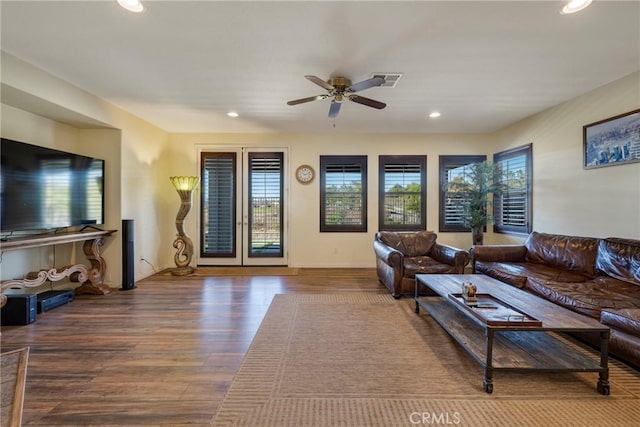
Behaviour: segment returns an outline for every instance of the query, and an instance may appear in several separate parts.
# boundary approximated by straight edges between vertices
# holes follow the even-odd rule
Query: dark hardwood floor
[[[246,275],[235,275],[226,268],[224,276],[207,276],[208,269],[202,269],[194,276],[174,277],[166,273],[160,273],[136,283],[137,288],[129,291],[115,291],[105,296],[79,296],[71,303],[38,315],[37,321],[30,325],[1,327],[2,352],[25,346],[30,347],[23,425],[71,426],[92,425],[112,426],[187,425],[209,425],[215,414],[275,294],[300,292],[313,293],[357,292],[389,293],[385,287],[378,283],[374,269],[308,269],[292,270],[292,275]],[[273,274],[274,270],[265,269],[263,274]]]

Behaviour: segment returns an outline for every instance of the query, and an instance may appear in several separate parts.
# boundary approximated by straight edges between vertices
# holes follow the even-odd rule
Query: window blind
[[[531,204],[531,145],[507,152],[495,154],[494,161],[499,167],[504,188],[502,194],[494,197],[494,230],[500,232],[517,232],[526,233],[530,232]]]
[[[366,156],[321,156],[321,231],[366,231],[367,224],[366,209]]]
[[[283,157],[282,153],[250,153],[249,162],[249,182],[250,218],[251,230],[249,238],[249,256],[283,256],[283,241]]]
[[[469,227],[465,223],[465,206],[470,202],[469,198],[463,193],[459,191],[455,191],[456,187],[451,185],[453,184],[468,181],[470,168],[472,164],[480,163],[486,160],[486,156],[456,155],[450,156],[440,156],[439,160],[440,176],[440,195],[439,218],[439,231],[449,231],[454,232],[469,231]]]
[[[380,156],[380,210],[379,215],[380,221],[379,230],[418,230],[426,228],[426,216],[424,207],[426,174],[426,156]]]
[[[202,256],[235,256],[235,182],[234,175],[236,158],[234,153],[203,153],[201,177],[202,175],[202,223],[201,248]]]

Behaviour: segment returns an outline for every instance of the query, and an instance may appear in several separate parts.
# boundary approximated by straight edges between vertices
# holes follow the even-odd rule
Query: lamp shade
[[[174,176],[169,178],[171,182],[177,191],[193,191],[197,186],[199,182],[199,178],[195,176]]]

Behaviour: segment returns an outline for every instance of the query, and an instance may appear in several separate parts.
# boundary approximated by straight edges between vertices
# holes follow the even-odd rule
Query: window
[[[469,174],[465,170],[472,164],[484,162],[486,159],[485,155],[469,156],[455,155],[453,156],[440,156],[439,161],[440,180],[439,227],[439,231],[444,232],[462,232],[470,231],[469,227],[465,226],[463,217],[465,198],[463,195],[450,190],[450,183],[462,179]]]
[[[236,253],[235,232],[236,181],[234,173],[236,166],[236,156],[234,152],[228,153],[201,153],[201,174],[202,178],[201,189],[201,257],[234,257]]]
[[[320,156],[320,232],[367,232],[367,156]]]
[[[500,167],[501,179],[505,189],[502,194],[494,198],[494,232],[501,233],[531,233],[532,207],[532,144],[528,145],[510,150],[494,154],[493,162]]]
[[[278,257],[283,256],[283,195],[283,152],[272,153],[256,152],[249,152],[249,216],[252,230],[249,234],[249,257],[258,256],[265,257],[269,256]]]
[[[379,230],[426,230],[426,156],[379,156]]]

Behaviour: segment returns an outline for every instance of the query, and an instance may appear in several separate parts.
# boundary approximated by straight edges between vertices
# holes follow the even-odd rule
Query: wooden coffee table
[[[543,299],[484,275],[479,274],[467,275],[439,275],[426,274],[416,275],[415,294],[415,312],[419,314],[420,306],[467,351],[484,368],[483,388],[486,393],[493,393],[493,372],[497,370],[561,372],[599,372],[596,390],[606,396],[610,393],[608,361],[608,344],[610,329],[596,320],[569,310]],[[598,361],[577,350],[561,340],[556,332],[596,332],[600,338],[600,356]],[[470,282],[476,285],[482,307],[469,307],[457,297],[461,292],[463,282]],[[418,296],[423,289],[435,296]]]

